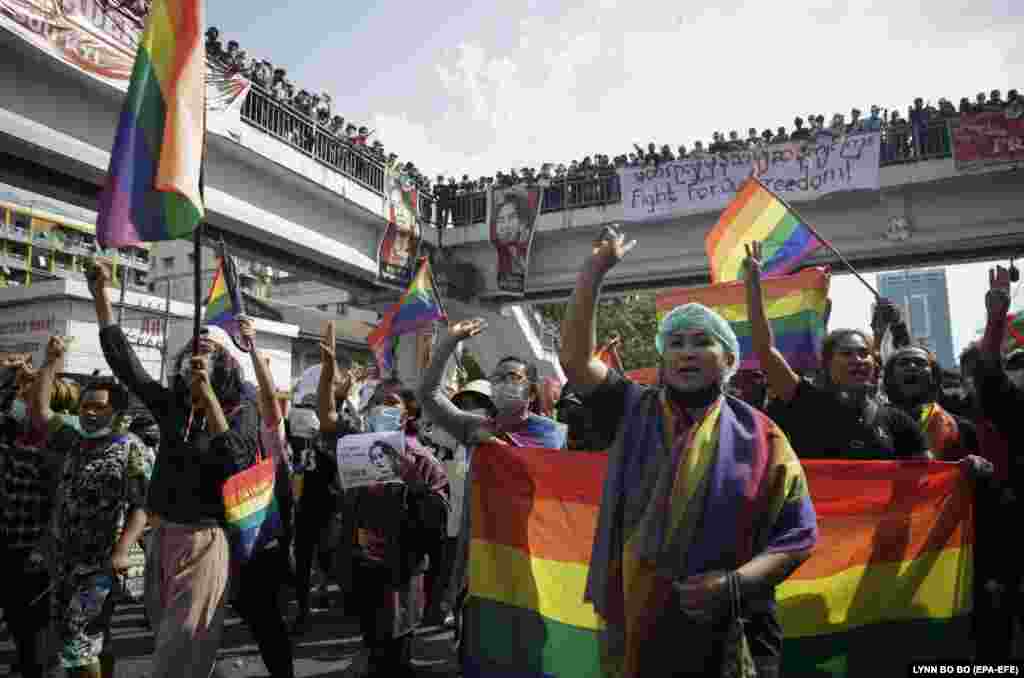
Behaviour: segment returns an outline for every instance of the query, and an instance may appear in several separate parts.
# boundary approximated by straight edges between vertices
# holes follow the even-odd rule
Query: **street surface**
[[[296,678],[341,678],[355,674],[352,664],[361,646],[357,622],[337,609],[315,611],[312,630],[295,640]],[[112,630],[115,653],[118,659],[116,678],[147,678],[150,670],[150,656],[153,646],[153,633],[146,627],[142,605],[123,603],[115,615]],[[268,676],[254,641],[245,625],[230,609],[220,649],[217,671],[219,678],[252,678]],[[451,630],[438,628],[420,629],[414,649],[414,663],[420,676],[456,676]],[[17,675],[10,672],[14,656],[13,645],[5,628],[0,635],[0,676]],[[289,611],[289,620],[294,614],[294,604]]]

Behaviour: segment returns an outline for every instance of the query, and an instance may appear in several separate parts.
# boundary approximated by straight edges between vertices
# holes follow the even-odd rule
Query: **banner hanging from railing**
[[[516,186],[508,188],[494,189],[490,194],[488,220],[490,238],[497,252],[497,284],[499,291],[515,295],[524,295],[529,266],[529,259],[542,192],[540,186]]]
[[[143,26],[139,17],[138,24],[125,14],[108,7],[98,0],[0,0],[0,25],[26,42],[79,71],[115,87],[123,92],[127,91]],[[240,74],[229,71],[225,65],[207,60],[207,93],[208,125],[212,131],[238,137],[239,111],[252,82]]]
[[[382,283],[399,287],[403,290],[409,286],[415,273],[419,254],[421,235],[418,213],[418,191],[414,182],[407,177],[397,172],[387,174],[385,179],[384,212],[388,219],[388,223],[378,249],[378,276]]]
[[[992,166],[1024,162],[1024,115],[1010,116],[1019,112],[1019,109],[1009,109],[1005,112],[987,112],[963,114],[957,120],[950,120],[949,125],[952,141],[954,160],[957,171],[969,171]]]
[[[870,132],[834,139],[826,138],[813,142],[791,142],[753,151],[736,152],[702,158],[663,162],[654,167],[628,167],[619,169],[625,220],[667,219],[689,214],[723,209],[732,201],[743,181],[753,173],[771,190],[787,201],[808,201],[838,191],[879,190],[880,132]]]

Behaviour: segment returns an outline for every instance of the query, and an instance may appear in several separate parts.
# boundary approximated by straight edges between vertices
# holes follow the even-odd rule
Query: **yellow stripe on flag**
[[[548,618],[567,624],[588,629],[598,629],[598,618],[591,604],[583,602],[588,570],[588,564],[563,562],[531,557],[521,550],[473,538],[471,543],[469,572],[470,594],[512,606],[535,611]],[[509,629],[509,633],[515,633],[515,629]]]
[[[834,575],[810,580],[790,579],[778,586],[776,597],[779,608],[779,618],[787,638],[823,635],[846,631],[871,624],[919,619],[946,619],[969,612],[972,606],[973,550],[969,545],[927,553],[912,561],[880,563],[856,566]],[[911,589],[911,583],[916,576],[921,578]]]

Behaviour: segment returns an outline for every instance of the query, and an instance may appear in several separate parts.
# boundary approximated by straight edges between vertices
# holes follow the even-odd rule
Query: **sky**
[[[302,5],[258,0],[241,3],[218,0],[208,4],[208,22],[220,28],[222,40],[237,39],[248,54],[287,69],[289,78],[300,88],[331,93],[336,114],[374,129],[386,148],[430,175],[493,175],[496,170],[565,162],[600,152],[612,156],[629,151],[634,142],[691,146],[719,131],[791,127],[794,117],[869,109],[872,104],[905,111],[914,98],[959,100],[992,89],[1024,88],[1024,3],[1019,0],[789,0],[779,3],[733,0],[579,0],[568,2],[530,0],[398,2],[303,0]],[[956,333],[973,336],[987,279],[984,265],[972,265],[949,270],[952,311]],[[862,327],[870,298],[858,293],[859,282],[835,279],[835,321]]]

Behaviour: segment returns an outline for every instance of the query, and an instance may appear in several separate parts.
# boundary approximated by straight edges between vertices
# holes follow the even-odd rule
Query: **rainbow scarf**
[[[813,369],[819,367],[819,356],[826,329],[825,325],[830,279],[828,271],[823,268],[811,268],[792,275],[767,279],[763,282],[765,313],[773,329],[775,345],[793,369]],[[751,326],[748,315],[745,286],[741,281],[698,287],[666,290],[656,295],[656,314],[659,321],[676,306],[691,302],[701,303],[716,312],[729,322],[739,341],[742,358],[740,369],[758,369],[759,363],[753,348]]]
[[[204,215],[201,180],[205,127],[205,51],[203,41],[205,12],[202,0],[154,0],[140,42],[129,87],[112,150],[107,182],[101,195],[96,231],[99,244],[104,248],[189,237]]]
[[[957,461],[965,452],[961,446],[959,427],[954,417],[947,412],[938,403],[934,402],[923,406],[918,424],[927,441],[929,449],[937,460]]]
[[[710,264],[712,282],[719,283],[740,280],[745,252],[744,244],[756,241],[763,242],[763,256],[762,269],[767,276],[783,275],[795,270],[803,260],[823,244],[812,230],[785,202],[752,176],[743,183],[734,198],[704,240]]]

